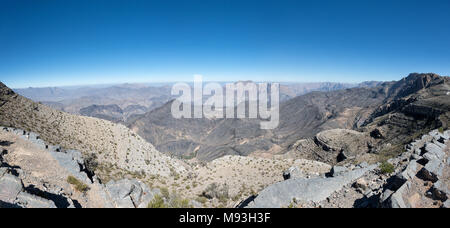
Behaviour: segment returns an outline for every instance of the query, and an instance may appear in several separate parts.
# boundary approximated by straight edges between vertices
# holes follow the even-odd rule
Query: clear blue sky
[[[0,0],[0,80],[12,87],[75,85],[103,83],[185,81],[193,80],[193,74],[202,74],[206,80],[228,81],[232,80],[279,81],[298,81],[302,82],[323,81],[357,82],[368,80],[397,80],[411,72],[434,72],[444,75],[450,75],[450,1],[383,0],[337,1],[312,0],[308,1],[243,1],[190,0],[178,1],[56,0]]]

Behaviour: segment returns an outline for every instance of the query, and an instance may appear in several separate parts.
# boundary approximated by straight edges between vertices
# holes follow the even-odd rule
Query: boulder
[[[142,208],[147,207],[148,203],[152,200],[157,193],[156,191],[151,191],[149,187],[143,183],[137,180],[122,179],[116,182],[115,181],[111,181],[106,184],[106,190],[116,207],[123,208]]]
[[[329,176],[336,177],[343,173],[348,172],[348,169],[344,167],[340,166],[333,166],[329,174],[331,175]]]
[[[352,183],[363,176],[366,172],[373,170],[378,166],[373,165],[366,168],[353,170],[342,174],[336,177],[324,178],[319,177],[308,179],[291,179],[273,184],[260,192],[258,196],[248,203],[247,207],[252,208],[279,208],[289,206],[294,198],[298,202],[308,202],[317,203],[326,199],[335,192],[340,190],[345,186]]]
[[[354,157],[349,156],[345,151],[341,150],[339,154],[337,156],[337,158],[336,158],[338,162],[340,162],[344,161],[348,159],[352,159]]]
[[[450,139],[450,130],[445,131],[443,134],[442,134],[444,138],[446,141]]]
[[[301,170],[297,167],[293,167],[295,166],[291,167],[287,170],[283,172],[283,176],[284,180],[291,179],[303,178],[304,176],[304,175]]]
[[[111,181],[106,184],[106,188],[111,198],[115,204],[117,208],[134,208],[135,206],[130,196],[130,195],[134,189],[134,185],[131,181],[127,179],[122,179],[124,180],[116,181],[118,182]]]
[[[446,185],[442,182],[441,181],[437,181],[437,182],[433,184],[433,186],[431,190],[432,193],[434,198],[443,202],[444,202],[448,199],[448,195],[450,194],[449,190]]]
[[[391,189],[386,189],[385,191],[381,193],[380,200],[381,203],[386,202],[389,198],[390,200],[390,198],[394,192],[395,191],[389,190]]]
[[[412,160],[404,170],[404,171],[400,173],[400,175],[403,179],[408,180],[414,178],[415,174],[416,175],[418,167],[418,164],[416,160]]]
[[[367,181],[363,178],[361,178],[357,180],[353,185],[353,187],[359,190],[361,191],[359,192],[364,192],[368,187]]]
[[[25,208],[56,208],[56,206],[53,201],[48,200],[25,192],[20,192],[17,197],[17,198],[14,203],[19,206]]]
[[[59,164],[59,165],[65,169],[73,176],[86,184],[91,184],[92,182],[89,178],[86,173],[81,171],[81,169],[80,165],[83,166],[83,163],[80,164],[79,158],[75,157],[76,158],[72,157],[73,153],[72,154],[61,152],[55,152],[51,150],[49,152],[52,156]],[[82,158],[81,161],[82,163]]]
[[[8,203],[13,203],[17,196],[22,190],[23,189],[23,185],[20,179],[17,177],[13,175],[9,174],[4,174],[2,178],[0,180],[0,201],[2,201]]]
[[[427,143],[425,147],[425,149],[426,153],[422,156],[425,158],[429,161],[435,159],[441,160],[445,157],[445,153],[442,148],[437,145],[433,143]]]
[[[439,160],[435,159],[430,161],[425,165],[425,167],[421,169],[420,173],[420,177],[425,180],[434,182],[438,181],[439,177],[442,176],[443,171],[444,167],[444,163]]]
[[[434,140],[432,143],[436,145],[443,150],[447,147],[446,146],[443,142],[442,140],[442,143],[439,141]]]
[[[408,208],[410,207],[406,205],[403,198],[404,192],[406,191],[407,185],[405,184],[399,188],[396,192],[392,194],[388,201],[389,203],[389,207],[392,208]]]

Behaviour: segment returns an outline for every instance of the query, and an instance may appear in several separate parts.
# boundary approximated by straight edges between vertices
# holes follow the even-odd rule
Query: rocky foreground
[[[0,157],[0,207],[27,208],[70,208],[93,207],[122,208],[139,208],[146,207],[155,196],[160,193],[159,189],[150,189],[146,184],[134,179],[123,179],[102,184],[95,174],[88,169],[90,161],[83,159],[81,152],[74,150],[66,150],[58,146],[47,144],[37,134],[13,128],[1,127],[0,131],[2,151]]]
[[[358,165],[334,166],[330,172],[324,176],[309,178],[302,176],[294,167],[287,171],[284,175],[287,180],[272,185],[263,190],[258,194],[242,202],[238,207],[257,208],[290,207],[351,207],[364,208],[368,207],[401,208],[428,208],[439,207],[448,208],[450,204],[448,197],[450,193],[449,189],[450,179],[450,145],[449,141],[450,131],[442,132],[435,130],[406,146],[407,151],[396,157],[385,162],[372,165],[365,163]]]
[[[406,146],[406,152],[384,163],[335,166],[327,173],[312,175],[298,164],[288,169],[281,175],[285,180],[271,185],[240,203],[237,207],[260,208],[287,207],[386,207],[399,208],[422,207],[449,207],[450,159],[450,131],[441,132],[434,130]],[[67,150],[58,146],[48,144],[35,133],[12,128],[2,127],[0,131],[1,138],[0,173],[0,207],[13,208],[70,208],[93,207],[124,208],[146,208],[162,194],[160,189],[150,187],[140,180],[128,178],[102,183],[93,172],[89,171],[90,161],[85,159],[78,150]],[[181,206],[186,207],[203,207],[200,203],[193,200]]]

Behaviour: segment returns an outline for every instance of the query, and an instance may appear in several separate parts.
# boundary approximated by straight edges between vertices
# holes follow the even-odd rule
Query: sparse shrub
[[[91,172],[93,172],[98,168],[99,164],[97,160],[98,158],[96,154],[92,153],[85,158],[85,161],[86,169],[90,171]]]
[[[205,204],[207,202],[207,198],[200,196],[202,197],[197,197],[196,200],[197,201],[203,204]]]
[[[386,161],[385,161],[381,163],[379,169],[380,167],[381,173],[386,174],[390,174],[394,172],[395,171],[395,167],[393,165]]]
[[[169,192],[168,188],[163,187],[163,188],[160,189],[161,193],[164,198],[169,198],[170,193]]]
[[[188,199],[184,199],[175,194],[173,194],[170,200],[169,206],[172,208],[191,208],[190,204]]]
[[[216,183],[212,183],[204,190],[202,195],[206,198],[211,199],[215,198],[219,199],[220,202],[227,202],[229,198],[229,190],[227,185],[225,184],[221,187],[217,184]]]
[[[149,203],[147,207],[150,208],[167,208],[167,206],[164,201],[163,197],[159,195],[155,195],[151,202]]]
[[[85,184],[80,181],[76,178],[72,176],[70,176],[67,178],[67,182],[75,187],[76,190],[83,193],[87,192],[89,189],[89,187]]]

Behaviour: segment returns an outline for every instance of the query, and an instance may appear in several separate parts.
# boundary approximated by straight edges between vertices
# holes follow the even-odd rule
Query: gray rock
[[[433,135],[434,140],[436,140],[442,142],[449,140],[449,134],[448,132],[450,131],[446,131],[442,133],[436,130],[431,133],[432,137]]]
[[[418,167],[418,163],[414,160],[412,160],[400,175],[403,179],[408,180],[414,178],[415,174],[416,175]]]
[[[77,150],[67,150],[65,153],[71,157],[72,159],[73,160],[79,163],[80,164],[84,164],[84,160],[81,152]]]
[[[380,200],[381,203],[386,202],[391,196],[391,195],[395,192],[389,189],[386,189],[385,191],[381,193]]]
[[[449,140],[450,138],[450,130],[448,130],[444,132],[443,135],[443,136],[445,140]]]
[[[140,185],[142,189],[142,194],[139,200],[139,202],[137,207],[140,208],[147,208],[148,205],[155,196],[161,194],[159,190],[152,190],[145,184],[141,182]]]
[[[115,204],[117,208],[133,208],[135,207],[130,196],[131,193],[134,187],[130,180],[125,179],[116,182],[112,181],[108,182],[106,186],[108,192]]]
[[[17,198],[14,203],[22,207],[27,208],[56,208],[56,206],[53,201],[48,200],[28,193],[22,192],[20,192],[17,197]]]
[[[3,167],[0,167],[0,178],[4,176],[3,175],[7,172],[7,168]]]
[[[49,151],[54,152],[62,152],[62,150],[61,146],[57,145],[49,145],[48,148]]]
[[[57,152],[49,151],[53,158],[55,158],[59,164],[59,165],[65,169],[72,175],[78,179],[86,184],[91,184],[92,182],[84,172],[81,172],[80,165],[77,157],[73,158],[72,155],[74,154],[70,154],[61,152]]]
[[[419,155],[417,154],[412,154],[411,156],[411,160],[419,160],[423,158]]]
[[[445,153],[442,148],[433,143],[427,143],[425,147],[425,149],[426,153],[422,156],[425,158],[429,161],[435,159],[441,160],[445,157]]]
[[[98,188],[102,190],[98,191],[100,199],[106,204],[102,205],[105,207],[103,208],[115,208],[116,206],[108,192],[105,186],[98,183],[94,183]]]
[[[450,208],[450,200],[448,199],[443,203],[442,208]]]
[[[318,177],[309,179],[291,179],[271,185],[262,191],[260,193],[254,200],[246,206],[250,208],[278,208],[288,206],[294,198],[299,202],[310,202],[317,203],[326,199],[335,192],[358,179],[369,171],[375,169],[377,165],[373,165],[366,168],[353,170],[332,178],[322,178]]]
[[[358,165],[358,167],[363,168],[365,168],[369,166],[370,165],[366,162],[362,162],[362,163]]]
[[[289,169],[283,172],[283,176],[284,180],[291,179],[303,178],[304,176],[304,175],[301,170],[297,167],[290,167]]]
[[[112,181],[106,184],[106,189],[109,195],[116,206],[120,208],[136,208],[134,207],[142,208],[147,207],[148,203],[153,199],[156,193],[150,190],[147,185],[139,181],[135,180],[124,179],[116,182]]]
[[[23,189],[23,185],[20,179],[17,177],[10,174],[4,174],[2,178],[0,180],[0,201],[6,202],[9,203],[13,203],[17,196],[22,190]]]
[[[440,200],[444,202],[448,199],[448,195],[450,194],[449,190],[445,184],[440,181],[436,181],[438,182],[434,183],[432,188],[431,191],[433,193],[433,197],[436,199]]]
[[[405,192],[407,187],[407,186],[405,183],[403,186],[399,188],[396,192],[392,194],[388,202],[389,202],[391,208],[408,208],[410,207],[406,205],[403,199],[404,190]]]
[[[439,160],[435,159],[430,161],[425,165],[425,166],[420,172],[420,177],[421,175],[422,179],[427,180],[434,182],[438,181],[439,177],[442,176],[443,171],[445,164]]]
[[[433,143],[434,144],[441,148],[443,151],[446,147],[446,145],[436,140],[434,140]],[[443,140],[442,141],[443,143]]]
[[[359,189],[360,192],[364,192],[368,187],[367,181],[363,178],[361,178],[357,180],[353,185],[354,188]]]
[[[33,132],[30,132],[28,138],[30,141],[35,141],[41,138],[40,137],[38,134],[37,134]]]
[[[330,172],[330,174],[332,177],[336,177],[342,174],[343,173],[349,172],[348,171],[348,169],[344,167],[340,166],[333,166]]]

